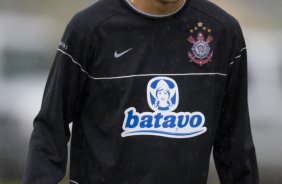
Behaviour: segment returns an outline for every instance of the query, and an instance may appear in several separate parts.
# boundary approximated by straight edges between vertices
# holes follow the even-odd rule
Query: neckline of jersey
[[[132,4],[130,1],[131,0],[120,0],[123,1],[125,5],[126,4],[128,8],[132,10],[136,13],[140,15],[142,15],[146,17],[158,19],[161,18],[166,18],[174,15],[178,13],[183,10],[186,6],[186,5],[190,3],[191,0],[184,0],[183,4],[175,11],[171,13],[163,15],[159,15],[151,14],[145,12],[138,9],[134,6]]]

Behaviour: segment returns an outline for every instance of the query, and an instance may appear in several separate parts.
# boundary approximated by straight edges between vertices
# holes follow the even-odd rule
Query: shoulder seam
[[[121,12],[118,11],[116,11],[111,14],[107,16],[96,25],[93,31],[90,31],[93,33],[91,34],[95,34],[96,31],[99,26],[100,26],[109,19],[119,13]]]
[[[202,13],[206,14],[206,15],[215,20],[221,24],[225,27],[227,26],[221,21],[208,13],[202,10],[197,7],[195,7],[195,6],[191,4],[191,6],[190,7],[195,9],[201,12]],[[235,20],[237,19],[233,18],[230,14],[229,17],[230,15],[231,19]],[[228,16],[228,13],[227,14]]]

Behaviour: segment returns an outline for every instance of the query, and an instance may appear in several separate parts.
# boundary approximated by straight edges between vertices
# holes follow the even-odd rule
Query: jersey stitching
[[[88,77],[92,78],[88,72],[84,69],[83,68],[81,64],[75,60],[74,59],[71,55],[67,53],[60,49],[56,49],[59,51],[70,58],[72,61],[74,63],[80,67],[81,71],[87,74],[88,76]]]
[[[239,55],[234,58],[237,59],[241,57],[241,55]]]
[[[223,27],[226,27],[225,23],[220,20],[217,18],[202,10],[197,7],[196,7],[191,3],[190,7],[195,9],[201,12],[201,13],[205,14],[209,17],[213,19],[223,25]]]
[[[60,49],[56,49],[59,51],[63,54],[67,56],[71,59],[73,63],[79,66],[82,72],[83,72],[90,78],[94,80],[110,80],[117,79],[128,78],[139,77],[154,76],[158,76],[162,75],[169,76],[193,76],[208,75],[212,75],[227,76],[227,74],[221,73],[187,73],[163,74],[144,74],[128,75],[124,76],[108,77],[94,77],[89,74],[82,66],[79,62],[78,62],[69,54]]]
[[[75,184],[79,184],[79,183],[72,180],[70,180],[68,181]]]
[[[229,66],[234,64],[235,63],[235,59],[237,59],[241,57],[242,57],[241,53],[248,48],[245,47],[240,50],[240,54],[234,57],[234,61],[233,59],[232,62],[229,63]]]
[[[219,73],[180,73],[170,74],[166,74],[160,73],[162,74],[142,74],[130,75],[124,76],[108,77],[100,77],[96,78],[92,77],[92,79],[97,80],[111,80],[116,79],[131,78],[138,77],[155,76],[163,76],[161,75],[166,76],[197,76],[210,75],[214,75],[227,76],[227,74]]]
[[[245,48],[242,48],[240,52],[241,52],[247,49],[247,47],[243,47]]]
[[[98,23],[95,27],[93,31],[93,34],[95,34],[95,33],[99,26],[100,26],[104,23],[109,19],[116,15],[117,14],[121,13],[119,12],[121,11],[115,10],[116,11],[106,17]]]

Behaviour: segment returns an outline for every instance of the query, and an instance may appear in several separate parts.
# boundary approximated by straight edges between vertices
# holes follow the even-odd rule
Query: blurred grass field
[[[9,181],[0,181],[0,184],[19,184],[20,182],[20,180],[13,180]]]

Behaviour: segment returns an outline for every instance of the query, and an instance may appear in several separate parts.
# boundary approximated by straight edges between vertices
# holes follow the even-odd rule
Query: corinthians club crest
[[[210,34],[212,30],[211,29],[204,26],[202,22],[200,22],[192,29],[190,29],[190,35],[189,35],[187,40],[192,46],[190,51],[188,51],[188,57],[190,60],[190,62],[193,62],[201,66],[207,63],[212,61],[213,53],[213,52],[210,47],[210,43],[212,43],[214,39]],[[205,36],[206,34],[206,38]]]

